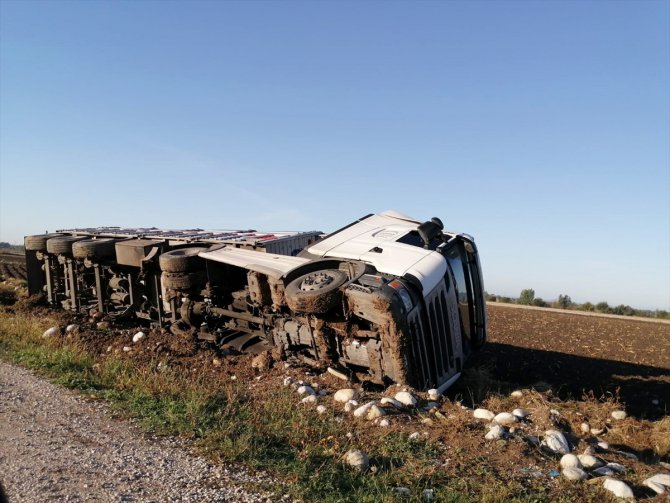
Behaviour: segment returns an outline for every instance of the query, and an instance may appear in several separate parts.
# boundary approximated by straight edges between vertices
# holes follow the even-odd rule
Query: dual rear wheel
[[[159,266],[162,272],[161,277],[161,282],[166,288],[174,290],[188,290],[194,288],[201,288],[206,284],[205,261],[198,254],[206,249],[202,247],[188,247],[174,250],[164,253],[159,256]]]

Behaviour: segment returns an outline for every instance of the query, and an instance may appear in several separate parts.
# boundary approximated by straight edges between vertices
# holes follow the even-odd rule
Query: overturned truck
[[[361,380],[381,384],[400,383],[420,389],[449,387],[459,376],[468,355],[485,344],[487,327],[482,277],[476,245],[469,235],[445,231],[439,218],[421,222],[393,211],[368,215],[326,236],[318,232],[291,233],[244,231],[169,231],[152,228],[130,229],[110,227],[62,230],[48,234],[25,237],[29,293],[43,294],[52,306],[111,320],[132,318],[170,329],[175,335],[192,337],[242,352],[258,353],[266,351],[299,359],[312,366],[333,368]]]

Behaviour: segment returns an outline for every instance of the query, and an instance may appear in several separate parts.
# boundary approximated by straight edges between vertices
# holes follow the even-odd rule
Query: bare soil
[[[490,340],[483,351],[475,357],[475,365],[489,370],[496,379],[522,385],[531,385],[541,381],[547,383],[563,396],[581,397],[585,393],[593,392],[596,396],[609,395],[616,396],[627,405],[629,413],[642,418],[658,419],[666,414],[670,396],[670,324],[661,322],[653,323],[620,317],[583,316],[568,312],[552,312],[527,309],[514,309],[489,303]]]
[[[26,279],[26,272],[25,259],[23,255],[12,253],[0,252],[0,281],[6,280],[12,278],[24,280]]]

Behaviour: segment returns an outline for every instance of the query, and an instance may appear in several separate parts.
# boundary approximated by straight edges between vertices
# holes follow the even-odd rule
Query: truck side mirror
[[[440,219],[434,216],[430,221],[427,221],[421,224],[417,229],[418,232],[421,238],[424,243],[424,248],[429,248],[431,241],[435,238],[441,236],[444,227]]]

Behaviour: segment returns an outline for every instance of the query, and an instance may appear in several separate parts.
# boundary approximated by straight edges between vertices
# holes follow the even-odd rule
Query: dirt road
[[[40,379],[27,370],[0,361],[0,479],[8,494],[10,503],[58,501],[81,502],[129,502],[255,502],[276,501],[271,494],[255,494],[243,488],[244,484],[255,484],[268,488],[273,481],[267,477],[249,474],[242,470],[210,465],[201,458],[190,455],[179,440],[143,436],[130,423],[112,418],[105,404],[85,400],[62,388]]]

